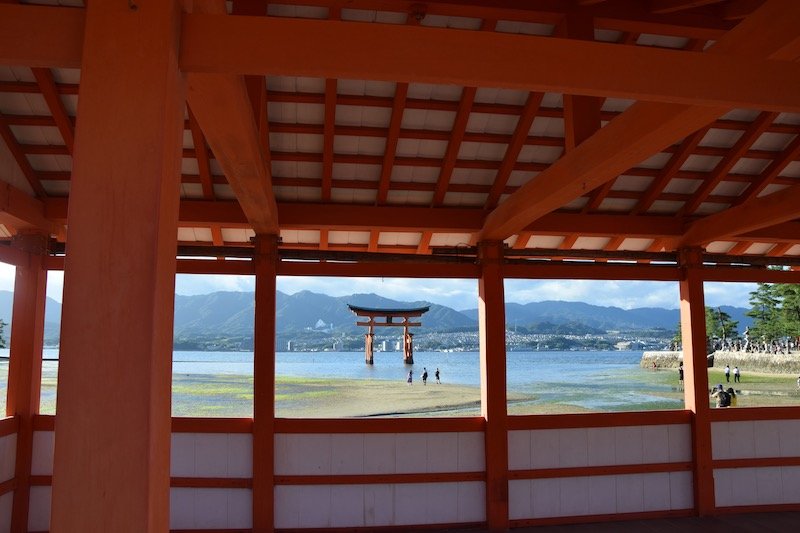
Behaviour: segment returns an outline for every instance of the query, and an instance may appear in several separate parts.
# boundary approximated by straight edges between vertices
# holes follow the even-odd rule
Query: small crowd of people
[[[421,375],[422,381],[423,381],[423,385],[427,385],[428,373],[427,368],[423,366],[423,371]],[[440,376],[440,371],[438,367],[437,367],[434,374],[436,383],[441,385]],[[407,382],[410,386],[413,382],[413,370],[409,370],[407,377]]]
[[[726,391],[721,383],[716,386],[713,390],[712,388],[711,397],[716,399],[716,408],[736,407],[737,402],[736,395],[734,389],[730,386]]]

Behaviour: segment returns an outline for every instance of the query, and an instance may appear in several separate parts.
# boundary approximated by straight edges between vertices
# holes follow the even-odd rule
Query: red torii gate
[[[391,327],[404,327],[403,359],[405,364],[413,364],[413,334],[409,332],[409,327],[422,325],[421,322],[409,322],[410,318],[420,317],[429,310],[429,306],[407,309],[381,309],[361,307],[348,304],[350,310],[360,317],[368,317],[368,322],[357,322],[356,326],[367,326],[369,331],[365,335],[365,358],[366,364],[374,364],[373,355],[374,326]],[[401,318],[403,322],[394,322],[394,318]],[[382,322],[375,319],[384,318]]]

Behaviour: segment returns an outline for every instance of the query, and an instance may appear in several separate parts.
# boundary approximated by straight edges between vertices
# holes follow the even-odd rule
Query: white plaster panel
[[[530,469],[531,465],[530,431],[524,430],[508,431],[508,450],[509,470],[523,470]]]
[[[365,447],[363,434],[336,434],[331,436],[331,473],[335,475],[344,474],[364,474],[364,453]]]
[[[585,466],[588,461],[588,438],[586,428],[568,428],[559,431],[559,467],[574,467]]]
[[[252,477],[252,472],[253,450],[251,434],[235,433],[231,434],[227,434],[228,441],[227,452],[227,475],[230,477]]]
[[[728,458],[752,458],[755,454],[755,430],[754,421],[749,421],[728,422],[728,433],[726,437],[730,451]]]
[[[643,495],[643,511],[667,510],[671,508],[670,472],[660,472],[645,475]]]
[[[203,477],[225,477],[227,472],[227,434],[195,434],[195,475]]]
[[[394,489],[393,485],[364,485],[364,526],[386,526],[393,524],[394,516],[393,493]]]
[[[800,503],[800,466],[782,467],[781,470],[783,492],[782,499],[782,503]]]
[[[589,478],[589,513],[594,515],[611,514],[616,512],[616,486],[617,480],[616,476],[593,476]]]
[[[531,464],[533,468],[553,468],[558,467],[559,455],[559,439],[558,430],[553,429],[549,430],[537,430],[531,432]]]
[[[559,483],[560,499],[560,509],[559,514],[562,516],[577,516],[589,514],[589,477],[579,477],[561,478]]]
[[[622,475],[617,477],[616,487],[617,491],[617,512],[621,513],[642,512],[644,509],[644,475],[640,474],[633,474],[631,475]]]
[[[755,450],[755,457],[759,458],[780,457],[780,442],[778,438],[775,438],[779,433],[781,421],[771,420],[760,420],[754,422]]]
[[[693,508],[694,504],[693,477],[691,472],[685,471],[683,472],[670,472],[669,480],[670,488],[670,495],[671,509],[686,509]]]
[[[426,518],[425,523],[453,523],[458,522],[458,488],[457,484],[451,483],[432,483],[426,485],[427,499]]]
[[[13,499],[13,491],[0,496],[0,533],[10,533],[11,519]]]
[[[781,420],[779,432],[780,454],[783,457],[796,457],[800,456],[800,420]]]
[[[460,482],[457,484],[458,488],[458,514],[459,522],[482,522],[486,520],[485,512],[486,506],[485,483],[481,481],[473,481],[469,482]]]
[[[411,433],[407,434],[396,434],[396,453],[395,472],[400,473],[416,473],[425,472],[427,465],[427,435],[423,433]]]
[[[274,524],[275,528],[297,528],[299,523],[299,516],[302,509],[302,497],[301,492],[302,486],[279,486],[274,487]]]
[[[45,432],[37,431],[33,433],[32,454],[32,460],[31,475],[52,475],[53,467],[54,435],[54,431],[47,431]]]
[[[768,467],[756,469],[756,478],[757,500],[761,505],[782,503],[782,476],[780,467]]]
[[[442,433],[430,433],[427,437],[427,459],[426,472],[453,472],[458,471],[458,454],[453,452],[458,449],[458,433],[444,432]]]
[[[248,529],[252,528],[253,502],[251,489],[229,489],[227,492],[228,528],[237,528]]]
[[[331,487],[330,493],[331,509],[330,521],[329,525],[333,527],[360,527],[364,526],[365,502],[363,485],[337,485]]]
[[[669,438],[667,426],[653,425],[642,427],[643,453],[643,463],[661,463],[669,461]]]
[[[200,489],[194,488],[193,511],[195,526],[197,528],[223,528],[227,527],[227,489],[220,488],[204,489]]]
[[[616,464],[641,464],[643,461],[643,453],[642,430],[642,426],[627,426],[625,427],[618,427],[614,428],[615,436],[615,460]]]
[[[275,474],[280,475],[331,475],[331,434],[277,434],[275,438]]]
[[[725,469],[715,470],[714,474],[715,482],[715,493],[716,503],[718,507],[749,505],[754,505],[758,503],[758,497],[756,481],[756,468],[741,468],[737,469]]]
[[[171,476],[180,477],[195,477],[195,433],[173,433],[171,436],[171,445],[170,452],[171,456],[170,463],[170,472]]]
[[[730,458],[731,451],[730,450],[729,427],[729,422],[715,422],[711,424],[712,454],[713,459],[726,459]]]
[[[194,527],[194,491],[197,489],[191,488],[170,488],[170,529],[188,529]]]
[[[28,531],[47,531],[49,528],[51,509],[51,487],[47,486],[30,486],[29,503]]]
[[[530,518],[532,514],[531,505],[531,480],[527,479],[509,480],[509,518],[513,520]]]
[[[426,522],[427,495],[423,484],[414,484],[396,484],[394,487],[394,525],[408,525]]]
[[[729,506],[732,499],[731,474],[733,470],[727,469],[717,469],[713,471],[714,484],[715,502],[717,507]]]
[[[17,434],[12,434],[0,438],[0,482],[7,481],[15,476],[16,448]]]
[[[560,483],[558,478],[553,479],[537,479],[531,480],[532,503],[533,517],[536,518],[558,516],[560,509]]]
[[[366,434],[364,437],[364,450],[363,469],[365,474],[390,473],[394,472],[396,462],[395,453],[395,438],[394,434]]]
[[[331,486],[300,486],[300,496],[303,503],[302,510],[299,515],[298,527],[302,527],[307,528],[328,526],[331,513]]]
[[[458,471],[463,472],[473,472],[485,470],[485,447],[484,434],[481,432],[458,432]]]
[[[591,428],[587,429],[587,444],[588,448],[587,463],[589,466],[612,465],[616,463],[615,448],[615,437],[614,428],[608,427],[599,427],[597,428]]]

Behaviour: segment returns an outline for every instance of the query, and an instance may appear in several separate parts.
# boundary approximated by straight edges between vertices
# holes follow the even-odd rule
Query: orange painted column
[[[181,8],[175,0],[137,0],[133,2],[89,2],[86,13],[80,92],[69,205],[52,490],[51,532],[100,532],[131,533],[161,532],[169,530],[172,337],[181,154],[186,85],[177,65]]]
[[[502,271],[503,242],[499,241],[479,242],[479,259],[481,267],[481,276],[479,280],[479,324],[482,416],[486,419],[485,446],[486,470],[486,518],[489,531],[505,531],[508,527],[508,454],[505,332],[504,280]]]
[[[28,520],[33,437],[33,416],[39,413],[45,304],[46,298],[46,271],[44,267],[44,257],[47,253],[47,235],[20,233],[13,238],[13,246],[28,253],[28,264],[16,268],[13,306],[6,415],[19,417],[16,449],[15,478],[16,485],[12,504],[11,531],[15,533],[27,531]]]
[[[274,428],[275,406],[275,353],[276,331],[276,284],[278,237],[271,235],[258,235],[255,240],[255,274],[256,278],[255,297],[254,366],[254,412],[253,435],[253,532],[258,533],[274,531]]]
[[[685,408],[693,412],[693,425],[692,438],[694,462],[694,473],[695,508],[700,516],[710,514],[715,508],[709,399],[709,388],[707,368],[707,352],[704,297],[702,274],[702,251],[698,248],[680,250],[679,258],[681,270],[680,291],[680,309],[684,367]]]

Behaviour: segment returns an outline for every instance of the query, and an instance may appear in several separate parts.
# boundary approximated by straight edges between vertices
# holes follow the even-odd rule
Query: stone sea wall
[[[727,364],[732,368],[737,365],[741,371],[788,374],[800,374],[800,353],[796,352],[785,354],[758,353],[735,351],[717,351],[709,356],[709,366],[722,369]],[[643,354],[640,365],[644,368],[651,368],[654,361],[659,368],[677,368],[683,357],[682,351],[648,351]]]

